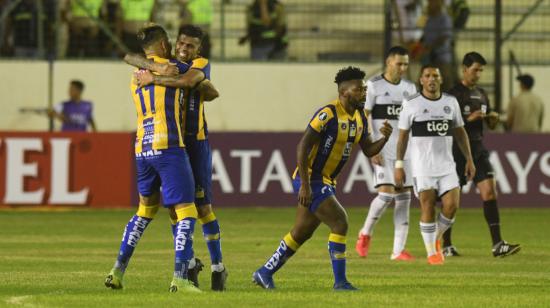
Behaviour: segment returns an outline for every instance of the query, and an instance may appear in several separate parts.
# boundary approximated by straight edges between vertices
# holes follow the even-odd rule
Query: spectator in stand
[[[137,34],[142,27],[149,22],[151,22],[155,13],[157,0],[120,0],[120,6],[122,15],[122,36],[124,44],[128,47],[131,52],[138,53],[142,53],[142,49],[137,40]]]
[[[46,51],[52,47],[48,42],[51,42],[52,27],[54,16],[52,8],[54,4],[49,1],[43,1],[41,4],[34,0],[23,0],[16,4],[8,15],[5,25],[3,39],[3,45],[5,46],[7,55],[24,58],[34,58],[43,57]],[[40,43],[38,22],[42,22],[42,39]]]
[[[98,56],[98,38],[99,28],[97,23],[103,3],[103,0],[70,0],[70,10],[71,16],[69,19],[69,44],[67,56],[70,57],[94,57]]]
[[[392,9],[393,19],[399,22],[399,28],[394,31],[393,35],[402,45],[409,46],[418,41],[422,35],[422,29],[418,25],[420,18],[422,15],[422,0],[396,0],[394,9]]]
[[[286,20],[284,7],[282,3],[277,0],[256,0],[247,8],[247,35],[240,39],[239,44],[243,44],[250,40],[251,55],[251,59],[260,61],[271,60],[282,60],[286,58],[286,51],[288,44]]]
[[[184,0],[185,6],[183,11],[184,13],[182,26],[188,24],[192,24],[200,28],[203,32],[203,37],[201,45],[200,55],[205,58],[209,59],[211,51],[210,26],[212,22],[213,14],[213,7],[212,0]]]
[[[182,23],[184,13],[185,5],[185,0],[157,0],[153,16],[153,22],[156,24],[161,25],[166,31],[170,40],[175,41],[178,35],[178,31],[183,22]]]
[[[59,0],[56,8],[59,12],[59,18],[54,28],[55,38],[55,44],[56,58],[65,58],[68,50],[69,38],[69,20],[71,7],[70,4],[70,0]]]
[[[448,15],[451,17],[453,24],[453,38],[451,42],[452,58],[452,71],[454,80],[459,80],[458,73],[458,68],[459,64],[457,60],[455,48],[457,39],[460,32],[465,29],[466,25],[468,19],[470,14],[470,10],[466,0],[445,0],[445,6],[446,6]]]
[[[100,12],[101,19],[113,35],[119,38],[122,37],[122,22],[120,5],[119,0],[104,0],[102,8]],[[123,50],[118,49],[113,41],[104,31],[100,31],[98,38],[99,54],[104,57],[112,57],[114,58],[123,55]]]
[[[521,92],[510,101],[508,109],[507,127],[511,132],[524,133],[537,133],[541,132],[544,115],[544,105],[542,99],[531,91],[534,85],[534,78],[528,74],[522,74],[515,79],[519,81],[520,90]]]
[[[70,82],[69,93],[69,100],[61,103],[55,106],[54,110],[50,110],[48,113],[49,116],[62,122],[61,131],[65,132],[69,131],[86,132],[89,125],[93,133],[96,132],[96,126],[94,121],[92,112],[93,108],[93,105],[91,101],[82,100],[82,93],[84,89],[84,83],[78,80],[73,80]]]
[[[440,68],[443,80],[442,90],[446,91],[452,87],[456,81],[456,72],[453,72],[453,54],[452,50],[453,30],[453,25],[451,17],[443,9],[443,4],[442,0],[428,0],[427,12],[428,16],[423,31],[423,36],[421,40],[422,44],[422,50],[420,58],[422,64],[433,64]]]

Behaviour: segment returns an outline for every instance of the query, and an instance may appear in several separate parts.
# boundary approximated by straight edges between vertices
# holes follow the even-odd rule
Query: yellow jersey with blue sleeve
[[[184,100],[184,114],[185,124],[184,131],[186,136],[194,136],[196,140],[203,140],[207,139],[208,132],[204,109],[204,95],[195,89],[189,89],[185,95]],[[193,60],[190,64],[190,69],[197,69],[203,72],[206,79],[210,80],[210,63],[208,59],[200,57]]]
[[[162,86],[152,84],[138,89],[133,77],[130,87],[133,100],[137,114],[137,127],[135,145],[135,151],[136,155],[156,150],[160,150],[177,147],[184,148],[184,140],[182,132],[182,112],[180,98],[183,94],[182,89]],[[188,64],[154,56],[147,57],[155,62],[162,63],[172,62],[176,64],[181,73],[188,71]]]
[[[356,110],[352,117],[347,113],[339,100],[335,100],[317,111],[310,121],[308,127],[318,133],[320,137],[320,142],[311,149],[308,156],[308,170],[311,182],[321,181],[325,184],[335,186],[337,177],[352,153],[353,146],[361,141],[368,136],[367,121],[365,114],[363,110]],[[292,178],[298,177],[298,169],[297,167]]]

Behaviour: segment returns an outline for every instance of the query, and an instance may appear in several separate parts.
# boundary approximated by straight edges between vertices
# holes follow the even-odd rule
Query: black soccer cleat
[[[203,270],[204,265],[199,258],[195,258],[196,264],[194,268],[188,269],[187,276],[189,281],[191,281],[196,288],[199,288],[199,282],[198,278],[199,272]]]
[[[461,254],[459,254],[455,246],[451,245],[452,246],[447,246],[442,249],[442,253],[444,257],[450,257],[457,256],[461,256]]]
[[[504,257],[512,255],[520,251],[522,249],[521,248],[520,244],[510,244],[505,241],[502,241],[493,246],[492,252],[494,257]]]
[[[225,283],[228,276],[228,272],[224,267],[224,270],[220,272],[216,271],[213,271],[211,275],[211,289],[215,291],[225,291]]]

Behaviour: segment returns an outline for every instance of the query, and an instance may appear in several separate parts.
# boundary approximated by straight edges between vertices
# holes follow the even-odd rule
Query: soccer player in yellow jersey
[[[183,98],[184,134],[184,139],[189,156],[194,177],[196,194],[195,202],[197,206],[199,221],[202,225],[203,233],[211,257],[211,289],[217,291],[224,291],[227,272],[222,260],[220,229],[217,219],[212,209],[211,183],[212,179],[212,159],[208,136],[208,130],[204,112],[204,102],[212,99],[209,93],[195,88],[197,84],[202,84],[210,81],[210,64],[207,58],[200,57],[199,53],[203,37],[202,29],[192,25],[185,25],[180,29],[176,46],[176,58],[181,62],[190,65],[189,70],[173,76],[152,75],[149,71],[138,76],[138,82],[142,85],[154,84],[182,88],[186,88]],[[143,68],[149,68],[161,74],[170,75],[170,64],[152,65],[155,63],[145,63],[144,59],[130,55],[125,58],[128,63]],[[198,280],[196,276],[202,267],[200,260],[196,259],[197,265],[190,267],[189,278],[198,285]]]
[[[351,155],[353,146],[359,144],[364,154],[370,157],[380,152],[392,133],[392,128],[387,122],[379,129],[383,137],[373,143],[368,134],[366,117],[363,111],[366,93],[364,81],[365,73],[356,67],[347,67],[337,73],[335,82],[338,86],[338,98],[317,111],[311,120],[298,146],[298,166],[293,177],[294,191],[298,193],[299,205],[297,209],[296,221],[290,232],[285,235],[279,246],[267,262],[253,274],[253,282],[266,289],[274,289],[275,285],[272,277],[297,250],[302,244],[310,238],[321,222],[327,225],[330,229],[328,245],[335,281],[334,290],[358,290],[346,279],[346,237],[348,229],[347,214],[345,210],[335,197],[336,178]]]
[[[188,279],[187,275],[189,263],[193,256],[193,233],[197,212],[194,202],[194,181],[188,156],[185,150],[182,128],[181,106],[179,100],[181,90],[177,88],[152,85],[147,87],[139,88],[132,82],[131,86],[132,94],[137,114],[137,128],[135,146],[137,181],[140,203],[137,212],[128,223],[125,228],[122,241],[115,265],[105,280],[105,286],[115,289],[121,289],[123,276],[135,248],[145,230],[154,217],[159,208],[161,188],[164,206],[168,208],[176,222],[174,241],[175,257],[175,269],[170,291],[201,292]],[[142,29],[138,34],[138,39],[147,57],[157,62],[168,62],[171,48],[167,35],[162,27],[154,25]],[[186,70],[185,65],[181,65],[180,70]]]

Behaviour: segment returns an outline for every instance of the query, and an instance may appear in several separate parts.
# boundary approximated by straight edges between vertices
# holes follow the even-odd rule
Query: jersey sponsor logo
[[[144,134],[142,139],[142,143],[143,145],[152,144],[154,139],[154,134],[155,130],[154,127],[155,127],[153,118],[143,119],[143,124]]]
[[[349,135],[351,137],[355,137],[356,135],[356,129],[355,125],[351,124],[350,126]]]
[[[323,146],[323,150],[322,153],[323,155],[327,155],[329,154],[332,147],[333,141],[334,141],[334,137],[330,135],[328,135],[326,140]]]
[[[431,120],[427,121],[414,121],[411,128],[412,136],[416,137],[445,136],[449,136],[450,134],[451,122],[448,120]]]
[[[349,157],[351,154],[353,147],[353,142],[347,142],[344,149],[343,153],[343,157]]]
[[[402,106],[398,104],[390,104],[386,105],[375,105],[373,109],[371,114],[373,119],[380,119],[397,120],[402,109]]]
[[[154,150],[154,149],[152,150],[144,151],[140,153],[136,153],[135,156],[136,158],[145,157],[153,157],[157,156],[162,155],[163,152],[159,150]]]

